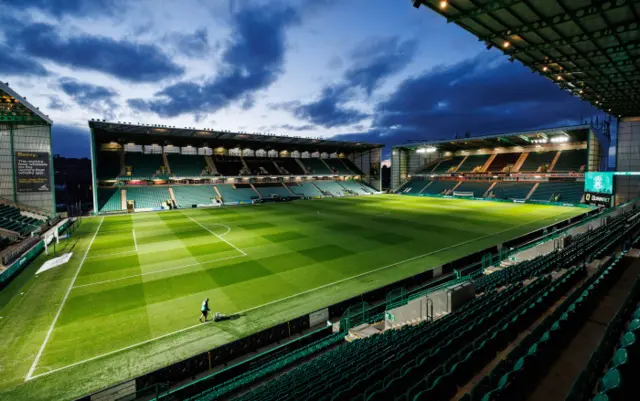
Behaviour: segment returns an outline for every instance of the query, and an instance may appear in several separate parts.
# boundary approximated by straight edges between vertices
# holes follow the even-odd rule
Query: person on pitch
[[[209,298],[206,298],[202,304],[201,309],[201,315],[199,319],[200,322],[205,322],[207,321],[208,313],[210,311],[208,303],[209,303]]]

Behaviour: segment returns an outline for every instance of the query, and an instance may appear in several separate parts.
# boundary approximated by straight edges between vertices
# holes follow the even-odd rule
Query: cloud
[[[308,124],[302,125],[282,124],[284,125],[275,126],[269,129],[272,130],[277,130],[281,129],[293,131],[308,131],[312,130],[316,128],[316,126],[314,125]]]
[[[49,103],[47,107],[50,109],[57,110],[63,110],[67,108],[67,105],[61,100],[59,96],[55,95],[50,95],[46,97],[50,98],[49,99]]]
[[[52,137],[52,150],[54,154],[59,154],[66,157],[90,157],[89,128],[81,128],[73,126],[61,124],[54,124],[51,129]]]
[[[0,44],[0,74],[8,76],[47,76],[49,73],[42,64],[37,61],[16,52],[7,46]]]
[[[12,47],[30,56],[51,61],[61,65],[82,69],[99,71],[127,81],[136,82],[152,82],[182,75],[185,69],[174,63],[158,46],[113,39],[106,37],[83,34],[77,34],[67,37],[60,36],[56,27],[43,23],[31,23],[25,24],[13,19],[3,19],[3,23],[6,27],[6,32],[10,32]]]
[[[222,52],[222,65],[216,77],[204,83],[189,81],[179,82],[156,93],[156,97],[150,100],[129,99],[129,106],[140,111],[152,112],[165,117],[172,117],[192,112],[212,113],[236,101],[241,101],[244,108],[252,106],[252,94],[271,85],[282,74],[285,50],[285,29],[299,21],[298,11],[288,6],[277,6],[270,4],[252,8],[244,8],[233,15],[232,24],[233,35]]]
[[[125,0],[19,0],[20,7],[25,8],[35,8],[52,15],[58,17],[65,15],[70,15],[78,17],[93,15],[112,15],[119,10],[125,4]],[[11,5],[16,0],[0,0],[0,4],[4,4]]]
[[[197,30],[192,33],[180,33],[176,32],[165,35],[164,42],[172,43],[177,53],[181,54],[187,57],[194,58],[202,58],[207,56],[210,52],[210,48],[206,29],[202,28]]]
[[[417,46],[417,42],[413,40],[401,41],[398,37],[386,38],[360,45],[350,55],[351,66],[344,73],[342,79],[338,84],[327,86],[323,89],[321,95],[314,101],[304,104],[289,104],[291,110],[296,117],[327,128],[350,125],[360,122],[370,116],[355,109],[344,105],[357,96],[360,90],[369,98],[385,79],[400,71],[413,59]],[[280,103],[279,107],[286,107],[287,103]]]
[[[76,103],[93,111],[101,114],[108,119],[113,119],[115,116],[115,110],[119,108],[114,99],[118,97],[118,93],[114,90],[106,87],[80,82],[72,78],[64,77],[59,80],[60,89],[72,98]]]
[[[431,140],[453,138],[454,134],[469,132],[473,135],[507,132],[562,125],[579,124],[582,116],[589,116],[598,113],[595,109],[566,92],[519,64],[508,63],[502,56],[484,52],[479,55],[450,66],[440,66],[424,73],[404,80],[388,98],[376,105],[372,127],[366,131],[336,136],[336,139],[385,143],[387,147],[404,143],[410,140]]]

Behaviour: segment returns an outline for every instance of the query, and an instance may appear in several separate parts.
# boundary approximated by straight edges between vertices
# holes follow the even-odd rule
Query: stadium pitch
[[[50,257],[41,256],[0,294],[0,399],[69,399],[109,386],[292,318],[439,265],[558,221],[584,213],[589,209],[524,204],[382,195],[228,208],[194,209],[84,219],[74,236],[60,247],[57,253],[74,252],[68,263],[35,276],[35,270]],[[203,298],[209,297],[212,311],[240,315],[239,319],[205,324],[197,323]]]

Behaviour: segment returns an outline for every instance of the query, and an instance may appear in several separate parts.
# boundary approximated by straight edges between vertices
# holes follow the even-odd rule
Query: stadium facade
[[[381,145],[321,139],[220,131],[215,130],[115,123],[91,120],[89,124],[91,131],[94,212],[102,213],[241,204],[288,199],[375,193],[381,189]]]
[[[621,175],[615,175],[616,193],[620,201],[627,201],[640,196],[640,109],[637,117],[624,117],[619,120],[617,134],[616,163],[616,173]]]
[[[5,83],[0,82],[0,197],[17,203],[39,209],[49,216],[53,216],[56,211],[53,172],[51,131],[52,122],[50,118],[28,102]]]

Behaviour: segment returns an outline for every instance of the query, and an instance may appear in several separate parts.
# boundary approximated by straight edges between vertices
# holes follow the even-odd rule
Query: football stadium
[[[593,105],[616,116],[615,126],[605,122],[397,144],[391,148],[391,189],[382,189],[383,144],[101,120],[89,120],[93,210],[80,218],[56,213],[51,138],[52,120],[3,82],[0,87],[0,400],[453,400],[474,401],[505,400],[637,400],[640,390],[634,380],[640,366],[640,165],[640,123],[638,22],[639,2],[509,1],[415,0],[416,13],[437,13]],[[615,130],[616,153],[610,153]]]

